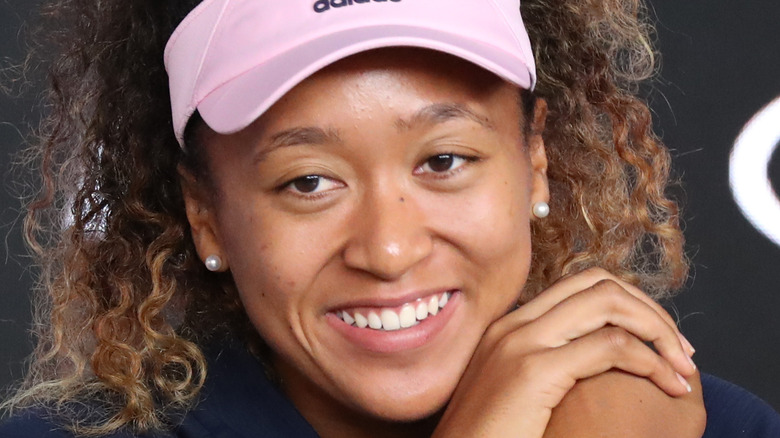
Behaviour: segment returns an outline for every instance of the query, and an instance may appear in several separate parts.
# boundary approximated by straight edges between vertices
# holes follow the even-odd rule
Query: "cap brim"
[[[271,59],[245,72],[221,85],[202,99],[197,108],[204,121],[216,132],[226,134],[237,132],[249,125],[296,85],[322,68],[348,56],[373,49],[389,47],[414,47],[425,48],[450,54],[471,62],[522,88],[531,89],[534,81],[529,72],[534,67],[526,65],[522,59],[490,44],[450,33],[418,27],[394,25],[384,25],[357,28],[327,35],[286,51],[281,55]],[[267,96],[261,101],[256,100],[256,96]]]

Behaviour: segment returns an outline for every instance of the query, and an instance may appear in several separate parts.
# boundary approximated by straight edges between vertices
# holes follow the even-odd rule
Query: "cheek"
[[[254,202],[235,203],[233,208],[225,207],[222,211],[221,240],[230,264],[230,269],[243,303],[257,326],[260,314],[269,314],[273,320],[288,320],[297,318],[303,310],[316,310],[317,297],[312,297],[312,288],[324,266],[330,262],[334,251],[332,247],[337,240],[332,228],[337,226],[335,221],[305,222],[279,213],[270,208],[265,208],[261,199]],[[242,205],[256,205],[249,210]]]
[[[262,213],[261,208],[246,208],[251,202],[241,202],[224,205],[220,212],[220,242],[229,262],[231,274],[236,284],[240,297],[253,321],[257,320],[255,313],[265,313],[282,316],[288,313],[295,296],[294,291],[298,288],[297,277],[287,272],[294,266],[298,273],[304,265],[300,252],[295,245],[291,245],[285,235],[271,225]]]
[[[465,254],[468,260],[468,266],[482,283],[501,288],[511,294],[515,294],[523,287],[530,265],[531,244],[530,239],[530,213],[528,188],[523,175],[509,173],[506,178],[499,178],[470,195],[455,201],[433,214],[445,219],[440,221],[442,236]]]
[[[477,253],[484,262],[492,267],[492,271],[499,271],[499,279],[504,278],[508,280],[512,276],[506,276],[504,270],[509,269],[520,274],[526,272],[530,263],[530,226],[529,217],[525,204],[526,197],[518,191],[513,190],[511,194],[495,194],[491,197],[484,196],[475,207],[474,221],[471,225],[475,233],[473,239],[478,249]],[[523,282],[526,275],[521,275]]]
[[[495,165],[486,171],[483,181],[469,196],[464,197],[460,205],[455,206],[457,213],[449,215],[460,219],[462,231],[479,237],[479,246],[487,251],[486,256],[505,256],[515,248],[522,249],[530,245],[529,239],[530,227],[530,176],[527,170],[528,164],[522,155],[508,154],[494,160]]]

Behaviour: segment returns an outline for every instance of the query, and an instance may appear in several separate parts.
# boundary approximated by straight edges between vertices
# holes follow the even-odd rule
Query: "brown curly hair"
[[[26,381],[14,397],[4,403],[7,411],[40,405],[77,435],[99,436],[124,428],[140,431],[168,428],[196,401],[207,371],[202,346],[225,339],[240,338],[261,357],[263,346],[245,316],[229,274],[209,274],[199,261],[192,242],[177,174],[177,165],[193,166],[197,157],[185,156],[174,139],[162,50],[174,27],[200,0],[143,0],[112,2],[92,0],[52,0],[44,8],[41,53],[50,54],[47,114],[32,150],[41,175],[41,190],[29,206],[24,233],[40,265],[36,322],[37,345]],[[523,297],[526,301],[559,277],[592,266],[601,266],[660,298],[681,286],[688,274],[676,204],[665,195],[669,174],[669,154],[652,132],[651,116],[646,104],[636,97],[638,84],[654,74],[654,55],[650,42],[652,31],[640,0],[523,0],[521,8],[535,50],[539,79],[534,95],[546,99],[549,110],[544,138],[548,152],[551,207],[555,214],[533,224],[533,256],[531,272]]]

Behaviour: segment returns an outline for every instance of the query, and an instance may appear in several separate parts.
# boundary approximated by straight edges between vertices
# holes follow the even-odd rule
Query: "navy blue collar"
[[[274,384],[267,379],[262,364],[242,347],[226,346],[212,351],[208,358],[209,362],[208,374],[199,404],[186,416],[176,435],[191,438],[233,438],[288,437],[317,438],[317,434],[291,402]]]

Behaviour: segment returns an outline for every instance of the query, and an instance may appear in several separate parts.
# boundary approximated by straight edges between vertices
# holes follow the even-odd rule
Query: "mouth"
[[[430,317],[435,316],[447,306],[454,291],[434,294],[426,297],[422,297],[395,307],[361,307],[342,310],[335,312],[336,316],[348,325],[362,329],[368,329],[380,331],[395,331],[415,327]]]
[[[462,305],[461,290],[453,289],[438,292],[416,298],[409,297],[407,302],[389,302],[383,307],[380,302],[362,304],[332,310],[326,319],[331,326],[348,344],[361,350],[380,354],[384,359],[389,354],[414,351],[426,345],[435,345],[435,339],[450,339],[458,333],[456,328],[462,325],[465,315],[457,310]],[[439,335],[444,332],[450,333],[444,337]]]

